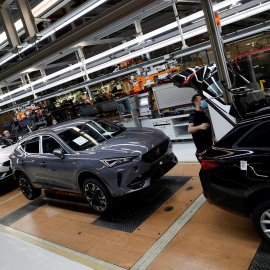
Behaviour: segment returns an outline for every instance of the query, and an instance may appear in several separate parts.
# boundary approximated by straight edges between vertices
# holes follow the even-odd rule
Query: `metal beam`
[[[16,48],[17,46],[21,44],[17,31],[15,27],[9,7],[10,6],[5,5],[1,5],[0,10],[0,19],[3,25],[5,32],[7,36],[8,42],[11,48]]]
[[[221,38],[215,18],[215,17],[212,4],[212,0],[201,0],[202,8],[204,12],[205,16],[205,19],[208,30],[208,32],[215,61],[217,68],[219,78],[222,83],[222,87],[224,99],[227,104],[230,104],[232,100],[230,93],[228,92],[226,88],[231,88],[232,86],[226,61],[225,54],[223,46],[223,42]],[[223,86],[226,85],[226,87]]]
[[[28,0],[15,0],[16,5],[22,21],[27,37],[27,38],[35,36],[38,32],[35,22]]]
[[[9,6],[15,1],[13,0],[0,0],[0,5],[4,5]]]
[[[16,81],[18,82],[6,83],[1,83],[0,86],[1,88],[6,87],[17,85],[21,85],[23,83],[20,81]]]

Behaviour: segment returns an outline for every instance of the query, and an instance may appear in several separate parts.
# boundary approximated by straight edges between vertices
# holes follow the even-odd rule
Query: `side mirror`
[[[55,150],[54,148],[53,154],[58,157],[62,159],[64,159],[64,153],[63,148],[56,148]]]

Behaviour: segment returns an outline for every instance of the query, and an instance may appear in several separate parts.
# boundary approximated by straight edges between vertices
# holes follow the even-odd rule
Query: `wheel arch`
[[[17,182],[18,180],[19,175],[23,174],[23,175],[29,179],[28,175],[23,171],[19,170],[20,169],[15,169],[14,174],[13,172],[14,177],[16,180]]]
[[[103,184],[106,189],[107,189],[110,194],[112,194],[112,191],[109,186],[103,178],[90,171],[85,170],[81,172],[80,172],[77,178],[78,185],[81,192],[83,193],[83,184],[86,179],[90,178],[94,179],[98,181],[102,184]]]
[[[269,196],[270,192],[270,187],[266,188],[264,188],[256,191],[249,196],[246,203],[246,211],[247,215],[253,214],[252,213],[253,211],[257,205],[264,201],[269,200],[270,200]]]

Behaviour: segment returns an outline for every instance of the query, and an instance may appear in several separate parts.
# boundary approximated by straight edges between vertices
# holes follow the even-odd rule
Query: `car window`
[[[26,141],[25,141],[19,145],[19,148],[25,151]]]
[[[39,137],[35,137],[35,138],[30,139],[26,141],[25,150],[28,153],[39,153]]]
[[[98,127],[93,127],[91,124],[93,123],[82,126],[84,127],[78,126],[78,128],[79,128],[84,132],[90,136],[94,139],[99,143],[100,143],[106,140],[104,137],[105,136],[100,135],[103,134],[99,132]]]
[[[4,148],[13,144],[10,140],[2,138],[0,138],[0,148]]]
[[[268,122],[258,126],[253,130],[245,137],[243,139],[238,145],[240,147],[258,147],[269,148],[270,146],[270,142],[268,139],[268,134],[270,134],[270,122]]]
[[[112,123],[105,121],[101,121],[97,122],[91,121],[84,125],[78,126],[77,127],[84,131],[90,136],[94,139],[99,143],[103,142],[105,139],[109,139],[113,137],[120,133],[124,130],[122,127],[115,125]]]
[[[110,122],[106,121],[101,121],[99,122],[92,122],[88,124],[92,125],[96,127],[97,126],[98,126],[100,133],[101,131],[103,135],[113,137],[111,136],[115,136],[124,131],[126,129],[123,127],[121,127]]]
[[[78,151],[87,149],[96,145],[119,134],[125,130],[127,130],[123,127],[119,126],[107,121],[102,121],[98,122],[90,121],[88,123],[76,126],[58,134],[73,150]]]
[[[61,133],[59,133],[59,135],[67,145],[71,148],[76,151],[84,150],[94,146],[98,143],[91,137],[83,131],[80,129],[76,127],[74,127],[72,128],[67,130]]]
[[[55,139],[50,136],[43,136],[42,139],[42,145],[43,153],[50,153],[52,154],[55,149],[59,148],[63,148],[60,143],[58,143]],[[64,149],[64,153],[67,154],[67,153]]]

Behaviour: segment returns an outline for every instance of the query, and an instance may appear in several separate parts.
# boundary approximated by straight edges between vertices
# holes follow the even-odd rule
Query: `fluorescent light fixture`
[[[38,17],[39,16],[50,7],[56,3],[57,3],[58,0],[43,0],[43,1],[32,9],[32,13],[34,17]]]
[[[100,5],[106,2],[108,0],[101,0],[99,1],[85,9],[83,11],[76,15],[71,18],[63,23],[59,26],[55,28],[55,31],[57,31],[70,23],[87,13],[94,9]]]
[[[270,9],[270,2],[266,2],[266,3],[261,4],[257,6],[251,8],[247,10],[240,12],[235,15],[230,16],[225,18],[221,20],[221,26],[227,25],[232,23],[236,21],[235,18],[236,15],[237,17],[237,21],[247,18],[252,16]]]
[[[40,41],[52,35],[56,32],[55,29],[52,29],[51,31],[43,35],[42,36],[40,40]]]
[[[18,55],[16,54],[11,54],[10,56],[3,60],[0,64],[1,65],[5,63],[10,60],[16,56]]]
[[[33,44],[28,44],[26,47],[22,48],[20,52],[23,52],[33,46]]]

